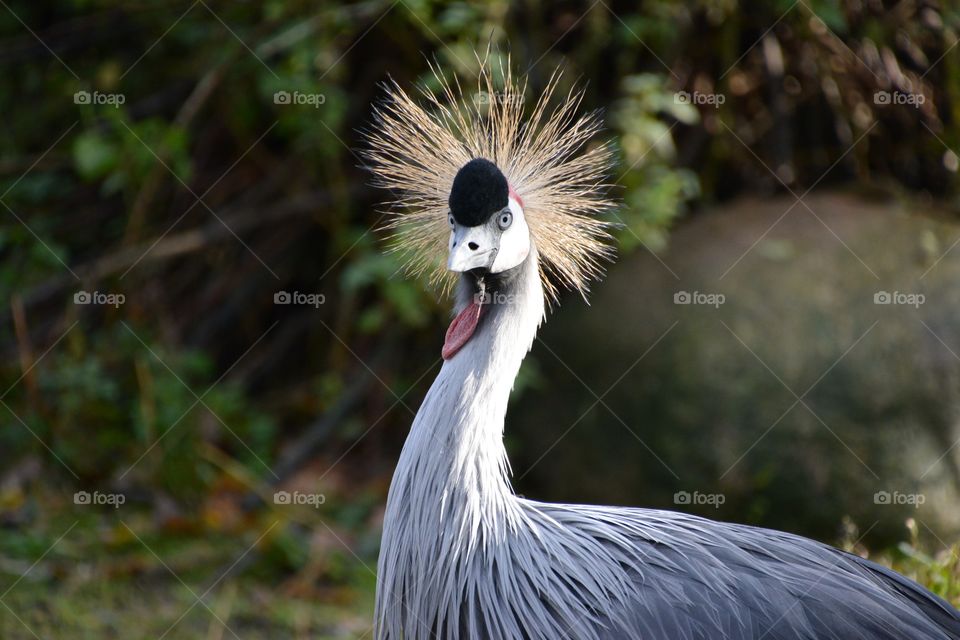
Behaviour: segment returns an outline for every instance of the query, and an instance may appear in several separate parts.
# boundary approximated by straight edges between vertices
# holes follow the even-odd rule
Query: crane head
[[[522,201],[512,190],[505,176],[493,162],[483,158],[474,158],[461,167],[454,178],[448,200],[449,208],[448,221],[450,226],[448,269],[455,272],[479,270],[491,273],[499,273],[519,266],[529,255],[531,243],[529,230],[524,215]]]
[[[557,303],[561,288],[570,288],[586,296],[590,281],[603,275],[603,263],[613,255],[609,223],[602,218],[618,205],[607,193],[605,177],[616,162],[613,146],[592,141],[603,125],[597,112],[577,116],[584,95],[578,90],[561,91],[561,71],[553,72],[531,106],[526,101],[528,79],[513,77],[509,63],[496,65],[491,56],[481,59],[477,87],[484,97],[482,101],[434,67],[437,89],[422,87],[422,105],[394,82],[387,85],[387,99],[374,106],[375,125],[366,135],[368,144],[362,153],[378,185],[394,193],[388,224],[392,247],[398,251],[411,274],[424,276],[449,293],[465,272],[475,276],[512,274],[535,259],[546,300]],[[446,265],[442,258],[443,244],[448,246]]]

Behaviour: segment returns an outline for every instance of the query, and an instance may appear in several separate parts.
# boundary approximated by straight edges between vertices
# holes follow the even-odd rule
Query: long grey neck
[[[403,450],[391,487],[387,518],[399,516],[398,510],[418,512],[422,522],[438,517],[459,519],[462,526],[474,532],[485,523],[501,530],[504,518],[513,520],[513,493],[508,481],[509,465],[503,443],[504,420],[510,393],[521,363],[531,346],[544,315],[544,303],[536,252],[533,248],[524,263],[506,273],[486,276],[484,282],[490,302],[486,304],[474,334],[461,350],[443,364],[417,415]],[[457,312],[467,306],[477,290],[476,278],[465,273],[459,286]],[[501,522],[492,523],[499,515]]]

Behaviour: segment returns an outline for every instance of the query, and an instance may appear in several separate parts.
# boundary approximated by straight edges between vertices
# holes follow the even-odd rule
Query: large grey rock
[[[960,431],[956,423],[960,382],[960,247],[948,250],[960,237],[960,226],[931,210],[908,212],[904,205],[824,192],[795,205],[793,198],[746,200],[698,215],[677,228],[659,260],[644,250],[616,263],[606,281],[597,285],[589,307],[571,298],[550,318],[532,355],[543,385],[523,394],[509,418],[507,428],[519,489],[542,498],[665,506],[832,539],[847,514],[875,539],[902,537],[904,518],[912,516],[938,533],[960,530]],[[722,306],[674,304],[677,292],[724,295]],[[675,505],[676,492],[723,494],[723,504]],[[925,296],[921,305],[874,303],[882,291],[892,294]]]

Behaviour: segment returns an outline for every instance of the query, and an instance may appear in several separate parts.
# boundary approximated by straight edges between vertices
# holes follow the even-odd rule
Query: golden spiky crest
[[[475,96],[465,96],[458,80],[449,83],[434,64],[430,66],[441,89],[420,88],[426,106],[419,105],[393,80],[387,85],[388,99],[374,108],[375,128],[367,133],[366,158],[375,177],[374,183],[395,195],[388,208],[392,249],[400,252],[410,273],[427,276],[446,291],[454,278],[444,267],[450,230],[448,223],[448,197],[456,172],[472,158],[483,157],[495,163],[523,202],[524,214],[540,259],[541,275],[547,300],[556,302],[559,283],[586,295],[589,281],[602,274],[601,262],[611,253],[607,223],[597,217],[616,205],[607,195],[604,180],[614,157],[608,143],[584,148],[602,126],[596,114],[576,116],[583,94],[572,90],[551,107],[562,73],[557,69],[525,119],[524,97],[528,82],[514,80],[508,63],[499,66],[503,89],[497,90],[489,55],[480,63]]]

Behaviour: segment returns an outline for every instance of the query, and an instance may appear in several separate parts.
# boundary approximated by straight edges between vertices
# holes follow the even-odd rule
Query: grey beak
[[[459,224],[455,226],[453,240],[448,259],[447,267],[450,271],[463,272],[478,268],[491,268],[496,258],[499,248],[499,239],[489,225],[485,224],[473,227],[468,227]]]

